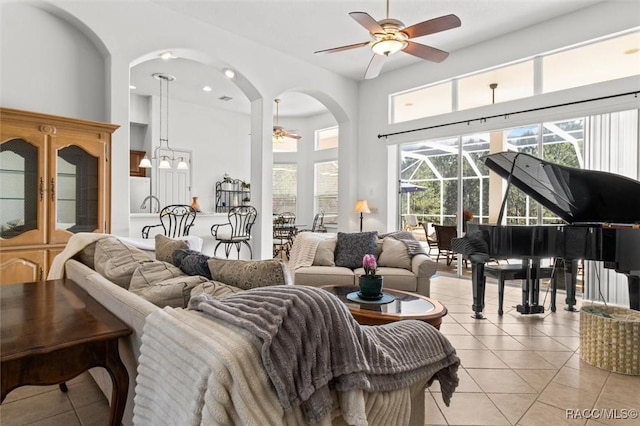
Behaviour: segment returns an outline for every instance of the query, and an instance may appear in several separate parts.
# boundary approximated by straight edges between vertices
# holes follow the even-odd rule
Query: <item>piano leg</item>
[[[544,313],[544,307],[539,305],[539,259],[533,259],[532,262],[527,264],[527,269],[526,278],[522,285],[522,304],[515,307],[517,311],[523,314],[531,314]]]
[[[484,304],[486,283],[486,279],[484,273],[485,263],[472,262],[472,277],[473,299],[473,303],[472,308],[474,312],[473,318],[478,319],[485,319],[482,313],[484,308]]]
[[[628,279],[629,299],[630,305],[630,309],[640,311],[640,276],[632,274],[625,274]]]
[[[565,259],[564,266],[565,264],[565,277],[566,297],[566,301],[567,306],[565,308],[566,311],[576,311],[575,307],[576,301],[575,295],[576,293],[576,278],[578,265],[578,261],[576,260]]]

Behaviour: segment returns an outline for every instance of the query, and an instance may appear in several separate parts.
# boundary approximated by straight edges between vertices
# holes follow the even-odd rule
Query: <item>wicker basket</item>
[[[600,305],[587,305],[582,307],[580,314],[580,329],[581,359],[591,365],[617,373],[632,375],[640,375],[640,312],[624,308]]]

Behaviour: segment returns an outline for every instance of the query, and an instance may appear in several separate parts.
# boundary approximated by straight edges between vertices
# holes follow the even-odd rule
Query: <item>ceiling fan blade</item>
[[[291,132],[287,131],[285,131],[285,137],[292,138],[298,140],[302,138],[302,136],[296,133]]]
[[[401,31],[405,33],[411,38],[419,37],[447,30],[461,26],[461,21],[454,13],[449,15],[443,16],[422,22],[401,30]]]
[[[421,44],[415,42],[409,41],[407,47],[403,51],[419,58],[435,62],[441,62],[445,60],[449,55],[449,53],[432,47]]]
[[[380,25],[379,23],[366,12],[350,12],[349,15],[372,34],[377,33],[385,33],[384,29]]]
[[[367,45],[371,43],[369,42],[361,42],[363,43],[359,43],[328,49],[322,50],[314,52],[314,54],[321,54],[334,53],[338,52],[352,49],[366,46]]]
[[[369,79],[376,78],[379,74],[384,64],[386,57],[382,55],[374,54],[365,72],[365,79]]]

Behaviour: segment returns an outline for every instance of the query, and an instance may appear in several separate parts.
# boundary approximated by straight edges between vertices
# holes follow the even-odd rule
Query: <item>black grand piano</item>
[[[627,276],[631,309],[640,310],[640,182],[626,177],[610,173],[572,168],[551,163],[524,153],[512,152],[501,152],[483,157],[485,164],[508,181],[507,189],[498,220],[501,224],[508,191],[512,184],[550,210],[567,223],[562,225],[507,225],[467,224],[466,236],[452,240],[453,250],[470,260],[472,265],[473,302],[474,318],[483,319],[485,286],[484,265],[490,259],[521,259],[533,269],[539,267],[539,260],[545,258],[561,258],[565,260],[566,300],[567,310],[575,310],[576,272],[578,259],[604,261],[604,267],[612,269]],[[538,305],[538,284],[536,279],[526,281],[521,305],[517,305],[517,310],[524,314],[545,312],[543,306]],[[536,277],[535,270],[527,276]]]

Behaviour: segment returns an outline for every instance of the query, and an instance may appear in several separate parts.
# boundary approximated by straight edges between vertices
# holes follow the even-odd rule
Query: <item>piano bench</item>
[[[499,300],[499,305],[498,314],[503,316],[504,285],[504,281],[509,280],[526,280],[527,276],[527,269],[526,265],[514,264],[510,264],[500,265],[485,265],[484,272],[484,276],[493,278],[498,280]],[[551,279],[551,288],[552,292],[551,299],[551,311],[556,312],[556,291],[557,289],[552,267],[540,267],[539,269],[540,273],[537,279],[542,279],[547,278]],[[532,268],[532,275],[536,273]]]

